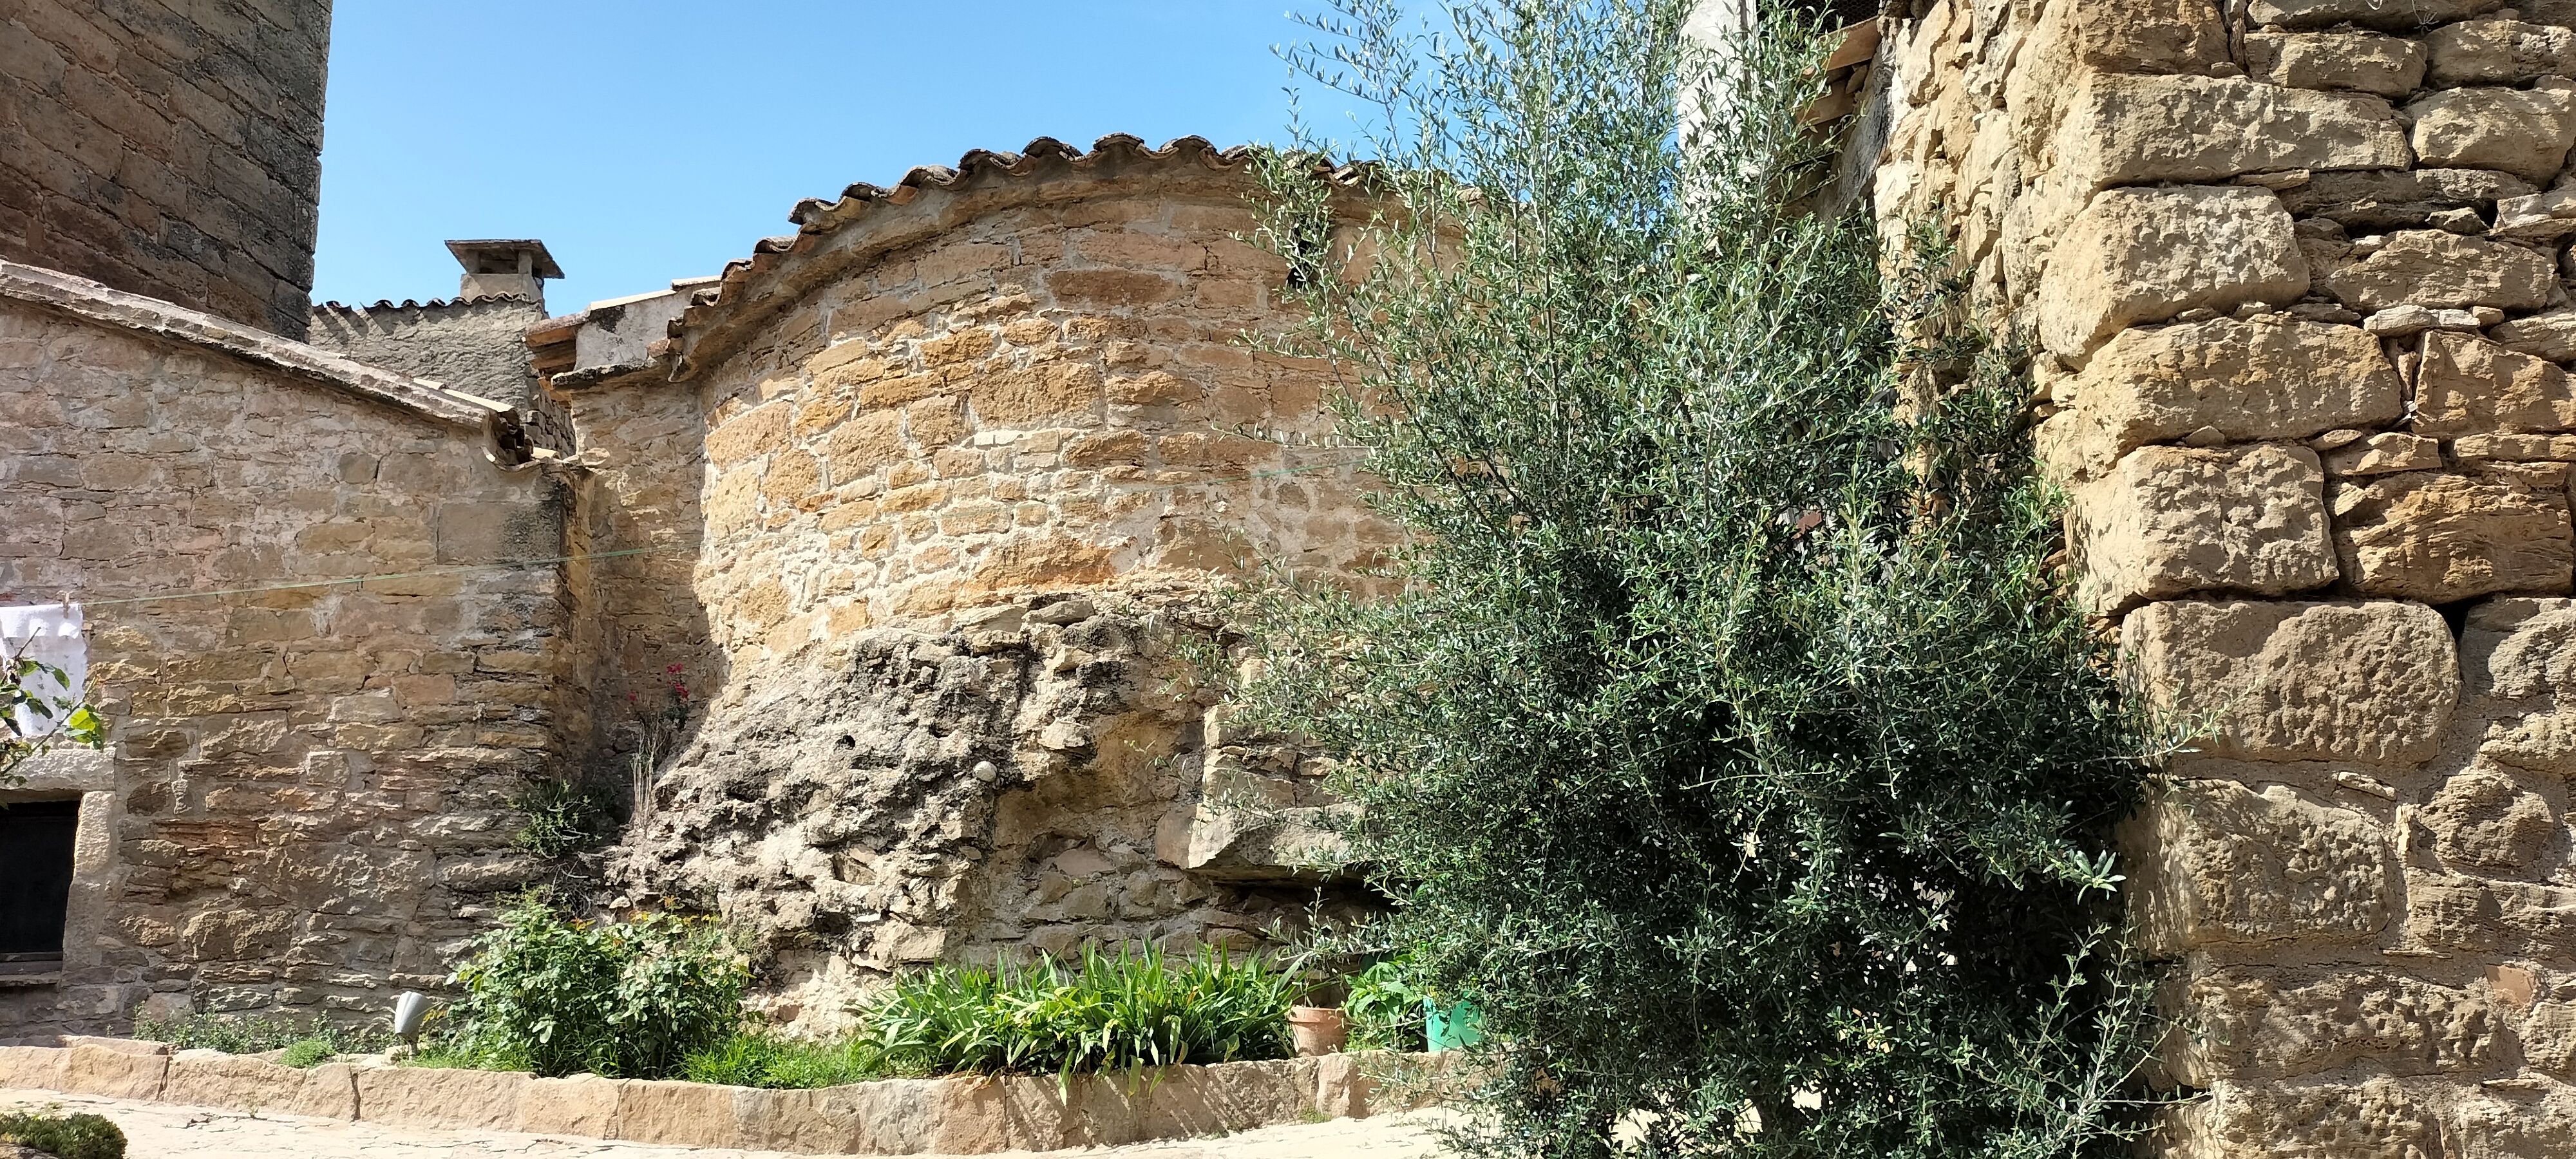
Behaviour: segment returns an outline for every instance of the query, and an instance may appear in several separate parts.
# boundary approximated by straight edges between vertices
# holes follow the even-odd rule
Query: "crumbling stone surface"
[[[2427,168],[2314,174],[2308,182],[2280,193],[2286,209],[2297,217],[2330,220],[2357,231],[2424,227],[2435,214],[2466,208],[2492,210],[2498,201],[2536,193],[2533,184],[2518,177],[2487,170]]]
[[[2548,76],[2576,77],[2576,29],[2501,19],[2465,22],[2437,28],[2424,39],[2430,53],[2430,80],[2435,87],[2478,85],[2512,85]]]
[[[741,712],[721,712],[656,787],[651,822],[622,856],[614,878],[632,899],[654,896],[722,914],[783,965],[782,997],[828,1023],[855,990],[899,966],[946,957],[1065,952],[1087,941],[1253,944],[1273,922],[1301,923],[1300,906],[1339,864],[1331,848],[1308,849],[1310,865],[1237,848],[1230,862],[1201,855],[1206,827],[1224,831],[1220,846],[1281,827],[1275,809],[1324,808],[1290,763],[1287,789],[1262,798],[1269,753],[1206,723],[1214,696],[1193,690],[1173,649],[1174,633],[1202,633],[1133,602],[1077,595],[999,609],[962,630],[939,635],[895,627],[866,630]]]
[[[2576,430],[2576,394],[2566,373],[2553,363],[2476,336],[2442,333],[2427,335],[2421,345],[2412,428],[2417,434],[2453,438],[2491,432],[2518,433]]]
[[[2291,0],[2254,0],[2247,11],[2253,23],[2303,29],[2350,23],[2387,30],[2411,30],[2486,14],[2504,5],[2503,0]]]
[[[2148,181],[2201,182],[2250,173],[2303,169],[2403,169],[2411,162],[2405,128],[2385,99],[2360,93],[2309,91],[2239,78],[2094,74],[2067,104],[2056,141],[2057,161],[2071,182],[2092,188]]]
[[[2331,1071],[2365,1059],[2387,1074],[2418,1075],[2479,1069],[2489,1065],[2511,1033],[2504,1019],[2476,992],[2436,985],[2391,971],[2332,973],[2304,978],[2261,969],[2233,968],[2192,979],[2187,1008],[2197,1013],[2196,1086],[2218,1078],[2299,1076]]]

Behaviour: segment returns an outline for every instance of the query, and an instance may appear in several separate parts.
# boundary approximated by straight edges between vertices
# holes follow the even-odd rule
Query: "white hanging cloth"
[[[77,704],[86,685],[87,665],[82,606],[74,603],[0,607],[0,662],[14,663],[29,658],[60,671],[61,680],[41,671],[21,684],[26,691],[52,705],[64,700]],[[19,735],[30,737],[49,734],[63,728],[70,711],[56,708],[49,717],[23,705],[15,713]]]

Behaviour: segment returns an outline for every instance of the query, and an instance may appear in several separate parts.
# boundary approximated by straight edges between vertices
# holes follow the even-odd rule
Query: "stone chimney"
[[[458,298],[466,300],[487,297],[519,297],[541,304],[543,300],[542,282],[547,279],[561,279],[564,275],[541,241],[534,239],[485,239],[477,240],[451,240],[444,243],[463,268]]]

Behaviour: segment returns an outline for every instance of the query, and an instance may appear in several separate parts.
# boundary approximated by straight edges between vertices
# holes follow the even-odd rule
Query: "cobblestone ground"
[[[463,1156],[512,1156],[530,1159],[811,1159],[782,1153],[661,1146],[509,1133],[397,1129],[365,1123],[213,1110],[37,1091],[0,1090],[0,1111],[52,1106],[102,1115],[116,1122],[129,1138],[129,1155],[137,1159],[450,1159]],[[1439,1151],[1417,1115],[1266,1128],[1224,1137],[1039,1153],[1009,1152],[1013,1156],[1113,1156],[1122,1159],[1427,1159]]]

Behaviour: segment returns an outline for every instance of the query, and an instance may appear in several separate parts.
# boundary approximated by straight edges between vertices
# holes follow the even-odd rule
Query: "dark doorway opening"
[[[0,975],[54,972],[62,961],[79,805],[77,800],[0,803]]]

